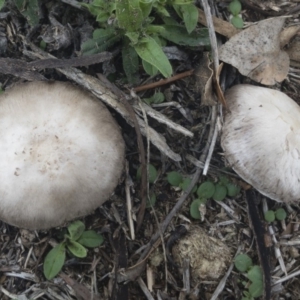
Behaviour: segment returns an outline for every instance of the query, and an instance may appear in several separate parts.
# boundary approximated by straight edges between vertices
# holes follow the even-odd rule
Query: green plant
[[[276,219],[280,221],[284,220],[287,216],[287,215],[286,211],[282,208],[280,208],[275,211],[275,215]]]
[[[143,101],[149,105],[156,104],[158,104],[164,102],[165,98],[164,94],[160,92],[155,93],[152,97],[148,98],[143,98]]]
[[[272,210],[267,211],[264,215],[265,220],[268,222],[272,222],[276,219],[280,221],[284,220],[285,219],[287,215],[286,211],[282,208],[280,208],[275,211],[275,212]]]
[[[156,169],[152,164],[148,164],[148,179],[149,183],[154,183],[157,177],[157,171]],[[137,180],[140,180],[141,178],[141,166],[140,166],[137,171],[137,175],[136,176]]]
[[[252,300],[255,298],[260,297],[263,293],[263,278],[262,271],[260,267],[256,265],[253,265],[252,260],[248,255],[244,254],[240,254],[235,257],[234,262],[235,266],[239,271],[244,273],[247,272],[247,277],[251,283],[246,286],[248,286],[248,290],[243,292],[244,296],[243,296],[242,300]]]
[[[180,187],[178,186],[182,183],[183,179],[182,175],[179,173],[175,171],[174,171],[167,173],[167,181],[168,181],[170,185]]]
[[[146,208],[150,208],[154,206],[156,202],[156,195],[153,193],[151,193],[149,197],[150,198],[147,198],[146,204]]]
[[[39,22],[39,5],[38,0],[14,0],[14,2],[17,8],[20,12],[27,20],[28,22],[32,27],[37,25]]]
[[[6,0],[0,0],[0,10],[4,7],[5,1]]]
[[[201,184],[197,190],[197,194],[199,198],[210,198],[214,195],[215,191],[215,184],[213,182],[207,181]]]
[[[45,257],[43,269],[45,277],[49,280],[55,277],[61,270],[64,264],[66,256],[66,252],[69,251],[73,255],[80,258],[83,258],[87,256],[87,249],[84,247],[92,248],[100,246],[103,242],[103,237],[99,234],[92,230],[85,230],[85,225],[80,221],[75,221],[69,225],[67,229],[68,233],[64,234],[63,241],[61,242],[51,250],[49,252]]]
[[[231,13],[233,17],[231,19],[231,23],[237,28],[243,28],[244,23],[241,17],[240,18],[240,13],[242,8],[241,4],[239,0],[234,0],[229,4],[228,8]]]
[[[201,219],[200,207],[206,204],[207,199],[203,198],[201,199],[196,199],[191,203],[190,208],[190,214],[192,218],[197,219]]]
[[[192,0],[94,0],[91,4],[81,3],[82,6],[86,7],[99,23],[100,28],[95,30],[92,38],[84,43],[81,48],[83,55],[95,54],[105,50],[119,41],[122,43],[122,52],[123,68],[128,79],[132,83],[136,82],[139,65],[139,59],[141,59],[144,69],[148,74],[153,75],[159,72],[166,77],[171,76],[172,72],[171,64],[162,49],[167,40],[180,45],[191,46],[209,46],[208,29],[196,29],[198,17],[198,11]],[[179,24],[172,15],[175,13],[183,20],[184,25]]]
[[[275,219],[275,214],[273,210],[268,210],[264,215],[265,220],[268,222],[273,222]]]
[[[220,183],[217,183],[215,186],[215,191],[213,195],[212,194],[212,198],[216,201],[222,201],[224,200],[226,196],[228,191],[227,190],[226,186]]]

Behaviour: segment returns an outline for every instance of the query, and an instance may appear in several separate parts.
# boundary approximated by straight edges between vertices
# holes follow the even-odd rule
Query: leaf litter
[[[267,85],[273,85],[277,82],[282,82],[287,76],[289,68],[289,57],[287,53],[280,49],[280,34],[286,18],[281,17],[264,20],[259,22],[255,25],[253,25],[233,36],[228,42],[221,46],[219,54],[221,60],[237,68],[241,74],[246,76],[257,82]]]

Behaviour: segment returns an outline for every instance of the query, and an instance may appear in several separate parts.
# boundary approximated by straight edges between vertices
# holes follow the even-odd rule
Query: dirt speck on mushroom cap
[[[30,229],[43,229],[58,226],[70,220],[90,213],[108,199],[114,190],[122,173],[124,160],[124,144],[119,127],[109,112],[103,104],[88,93],[71,84],[58,82],[51,83],[39,82],[33,82],[20,85],[9,90],[0,96],[0,207],[0,218],[10,224]]]
[[[248,85],[237,85],[227,91],[225,96],[228,108],[222,130],[221,143],[226,158],[234,170],[246,181],[263,194],[276,201],[291,202],[296,202],[300,200],[300,107],[293,100],[283,93],[278,91],[266,88]]]

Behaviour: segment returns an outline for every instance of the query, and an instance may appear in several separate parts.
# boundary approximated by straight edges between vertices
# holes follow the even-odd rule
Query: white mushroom
[[[290,202],[300,201],[300,108],[293,100],[283,93],[278,91],[266,88],[248,85],[237,85],[226,92],[225,96],[228,107],[228,111],[225,116],[225,120],[221,139],[221,143],[228,161],[232,167],[241,177],[264,195],[277,201]]]
[[[89,214],[109,198],[118,183],[123,169],[124,155],[124,142],[117,124],[103,104],[88,93],[68,83],[54,82],[55,83],[35,82],[18,85],[0,96],[0,219],[15,226],[31,229],[44,229],[61,225],[65,222],[75,218]]]

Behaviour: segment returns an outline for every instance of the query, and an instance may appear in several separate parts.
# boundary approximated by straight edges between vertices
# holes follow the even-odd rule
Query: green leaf
[[[165,30],[160,33],[161,36],[170,41],[176,44],[186,46],[209,46],[210,44],[208,33],[208,31],[206,28],[198,29],[189,34],[188,33],[185,27],[180,25],[165,25],[164,28]]]
[[[164,102],[165,98],[164,94],[161,92],[155,92],[153,96],[151,98],[153,104],[159,104],[163,102]]]
[[[231,22],[236,28],[241,29],[243,28],[244,24],[244,23],[241,17],[237,16],[233,16],[231,20]]]
[[[253,265],[252,260],[247,254],[240,254],[236,256],[234,260],[235,267],[241,272],[245,272]]]
[[[158,0],[157,2],[154,2],[153,6],[155,7],[156,13],[162,17],[169,17],[170,15],[168,11],[165,7],[165,4],[160,4]]]
[[[60,243],[51,250],[49,252],[46,256],[44,261],[43,270],[45,277],[49,280],[55,277],[61,270],[64,264],[65,260],[65,252],[66,254],[65,247],[65,243]]]
[[[100,23],[107,23],[108,18],[109,19],[116,7],[115,1],[100,0],[95,0],[90,4],[85,3],[81,3],[79,4],[87,8],[92,15],[96,16],[96,21]]]
[[[186,178],[180,183],[179,187],[184,191],[186,191],[190,185],[192,181],[190,178]],[[195,185],[192,191],[192,193],[195,193],[197,190],[197,186]]]
[[[83,55],[90,55],[102,52],[104,51],[113,45],[121,39],[121,35],[120,34],[116,34],[114,29],[110,27],[106,29],[96,29],[93,33],[93,38],[88,40],[81,45],[81,50]]]
[[[158,69],[152,65],[147,62],[148,61],[142,60],[142,62],[143,68],[146,73],[151,76],[154,76],[158,74]]]
[[[273,210],[268,210],[270,211],[267,211],[264,215],[265,220],[268,222],[273,222],[275,219],[275,214]]]
[[[240,192],[240,188],[241,190],[240,186],[237,185],[233,183],[230,182],[226,184],[227,191],[227,195],[231,197],[236,197]]]
[[[263,276],[261,267],[257,265],[255,265],[251,267],[247,273],[247,275],[250,281],[253,282],[260,281],[258,282],[263,282]]]
[[[227,190],[226,186],[223,185],[219,183],[215,185],[215,191],[212,197],[215,201],[223,201],[225,198],[227,194]]]
[[[191,4],[183,5],[179,6],[179,10],[181,11],[182,17],[184,21],[184,23],[188,33],[190,34],[196,27],[198,22],[198,15],[199,15],[197,7],[192,3]]]
[[[215,191],[215,184],[209,181],[205,181],[207,182],[203,182],[199,187],[197,191],[197,196],[198,194],[199,198],[210,198],[214,195]]]
[[[233,16],[237,16],[241,11],[242,7],[240,2],[237,0],[233,0],[235,1],[230,2],[229,7],[228,5],[229,10]]]
[[[4,7],[5,1],[6,0],[0,0],[0,10]]]
[[[89,248],[92,248],[100,246],[104,241],[104,239],[102,235],[97,233],[93,230],[87,230],[89,231],[84,231],[83,233],[77,242],[82,245]]]
[[[164,27],[160,25],[151,25],[147,26],[146,30],[147,34],[151,35],[156,34],[154,35],[159,35],[160,33],[164,31]]]
[[[134,45],[134,47],[139,56],[144,60],[159,70],[161,74],[165,77],[170,77],[172,73],[172,68],[170,63],[168,59],[164,53],[161,48],[154,39],[149,36],[142,38],[137,45]]]
[[[174,171],[167,173],[167,180],[172,186],[176,186],[178,187],[183,180],[183,178],[181,174],[175,171]]]
[[[277,220],[281,221],[285,219],[286,219],[287,215],[286,211],[282,208],[280,208],[275,211],[275,216]]]
[[[263,294],[263,284],[262,280],[261,282],[256,281],[258,282],[253,282],[249,287],[249,291],[252,297],[256,298],[262,296]]]
[[[132,84],[137,84],[139,80],[138,72],[139,68],[139,59],[137,54],[135,50],[132,46],[129,45],[129,41],[128,39],[124,39],[122,50],[122,56],[123,68],[124,70],[129,83]]]
[[[205,203],[206,199],[197,199],[193,201],[190,206],[190,214],[192,218],[197,219],[201,219],[201,214],[199,210],[200,206],[201,205]]]
[[[138,43],[139,41],[140,34],[137,32],[126,32],[125,34],[129,39],[131,41],[131,45],[134,45]]]
[[[84,231],[85,230],[85,226],[83,222],[79,221],[76,221],[72,223],[68,226],[68,231],[70,235],[70,239],[74,240],[74,241],[78,240]]]
[[[135,32],[140,30],[142,26],[142,23],[144,19],[143,13],[140,7],[139,0],[118,0],[116,3],[116,14],[118,22],[119,27],[124,29],[128,32]]]
[[[230,183],[229,178],[225,175],[220,175],[219,177],[219,181],[221,184],[228,185],[226,184]]]
[[[194,0],[173,0],[172,3],[174,5],[185,5],[194,3]]]
[[[87,256],[87,249],[84,247],[79,243],[75,241],[71,240],[70,239],[67,243],[67,247],[70,252],[75,256],[81,258],[83,258]]]
[[[152,9],[153,1],[154,0],[140,0],[140,7],[142,11],[143,15],[143,18],[146,19],[150,14]]]
[[[157,171],[155,167],[151,164],[149,164],[148,167],[149,172],[148,175],[149,175],[148,177],[149,183],[154,183],[157,177]],[[140,180],[141,178],[141,166],[140,166],[137,171],[137,180]]]
[[[165,98],[164,94],[160,92],[156,92],[152,97],[148,98],[143,98],[143,101],[147,103],[149,105],[154,104],[158,104],[164,102]]]
[[[150,208],[154,206],[156,202],[156,196],[153,192],[150,196],[150,198],[147,198],[146,203],[146,208]]]
[[[32,27],[37,25],[39,22],[39,7],[38,0],[14,0],[15,4],[22,15],[26,18],[28,22]]]

